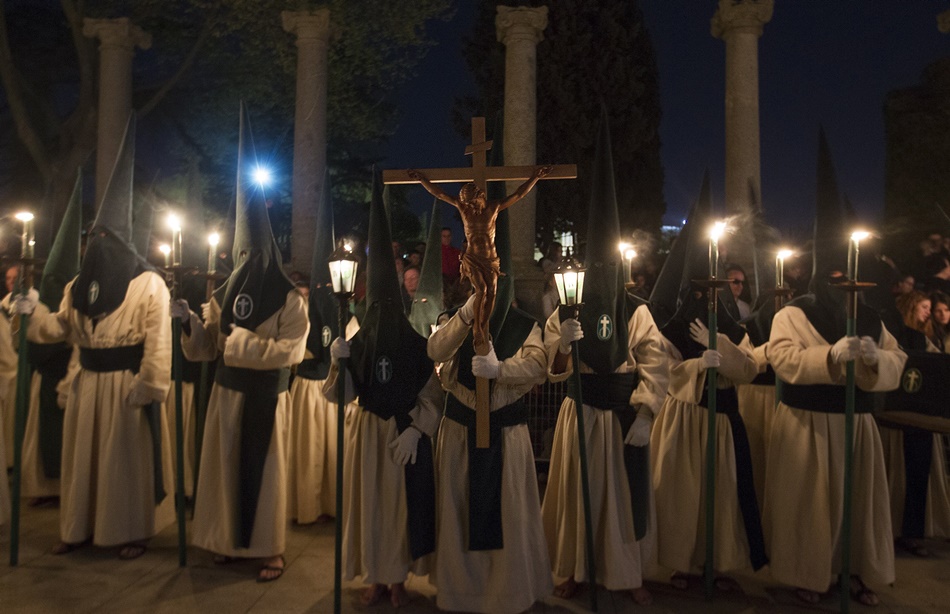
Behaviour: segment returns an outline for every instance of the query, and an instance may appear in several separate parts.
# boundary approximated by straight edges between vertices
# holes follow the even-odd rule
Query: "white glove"
[[[133,385],[129,392],[127,399],[127,404],[132,407],[141,407],[152,403],[154,401],[149,394],[145,391],[143,387],[137,385]]]
[[[708,349],[702,353],[702,359],[705,369],[720,367],[722,355],[717,351]]]
[[[861,352],[861,340],[857,337],[842,337],[832,345],[830,352],[831,357],[833,362],[839,364],[843,364],[856,358]]]
[[[697,318],[689,325],[690,335],[693,340],[704,347],[708,347],[709,343],[709,331],[706,325],[701,320]]]
[[[185,319],[190,319],[190,309],[187,300],[183,299],[170,299],[170,314],[172,318]]]
[[[624,440],[625,444],[637,447],[642,447],[649,443],[652,422],[652,418],[647,417],[645,413],[638,413]]]
[[[571,318],[560,323],[560,338],[559,351],[563,354],[570,354],[572,350],[572,342],[578,341],[584,338],[584,334],[580,323],[577,319]]]
[[[388,447],[393,450],[393,459],[396,464],[401,465],[405,465],[408,463],[416,464],[418,442],[422,434],[417,428],[409,427],[404,430]]]
[[[877,345],[871,337],[867,336],[860,337],[860,352],[862,360],[866,366],[873,366],[877,364],[879,359]]]
[[[209,320],[211,315],[211,306],[210,302],[208,303],[202,303],[201,307],[202,311],[202,319],[206,324]]]
[[[330,350],[331,357],[335,362],[342,358],[350,358],[350,347],[348,342],[341,337],[337,337],[331,345]]]
[[[475,294],[472,294],[458,311],[458,313],[464,322],[471,324],[474,317],[474,305],[476,298]]]
[[[472,371],[475,376],[490,379],[497,379],[500,369],[500,364],[494,351],[493,346],[490,345],[489,353],[483,356],[477,355],[472,358]]]
[[[14,298],[14,310],[17,314],[26,315],[32,314],[36,307],[39,301],[39,295],[36,289],[30,288],[26,294],[17,294]]]

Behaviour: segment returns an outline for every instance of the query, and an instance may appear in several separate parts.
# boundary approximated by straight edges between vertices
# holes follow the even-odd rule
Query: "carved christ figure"
[[[494,306],[497,282],[500,273],[499,260],[494,243],[497,215],[526,196],[539,180],[551,172],[552,166],[541,166],[536,169],[533,175],[514,192],[501,200],[489,201],[485,193],[473,182],[466,183],[461,189],[457,198],[449,195],[430,181],[419,171],[412,169],[407,171],[409,178],[418,182],[433,196],[456,207],[460,213],[468,246],[461,260],[460,271],[472,284],[476,297],[474,305],[473,336],[476,354],[487,354],[489,338],[488,322]]]

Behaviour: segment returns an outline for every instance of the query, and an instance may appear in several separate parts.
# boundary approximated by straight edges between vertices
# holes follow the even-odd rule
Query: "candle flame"
[[[167,244],[161,244],[159,247],[159,251],[166,256],[168,256],[171,252],[171,247]]]
[[[624,251],[624,258],[627,260],[632,260],[637,257],[637,252],[633,249],[631,248]]]
[[[787,249],[782,249],[777,253],[778,258],[784,261],[794,255],[794,251]]]
[[[208,237],[208,241],[209,245],[213,248],[217,247],[220,240],[219,233],[211,233]]]
[[[167,216],[167,220],[166,220],[168,228],[175,232],[181,231],[181,222],[179,217],[175,213],[171,213]]]
[[[870,236],[870,232],[864,231],[859,230],[855,231],[851,234],[851,240],[857,243],[866,239]]]
[[[15,214],[16,219],[22,222],[26,222],[30,221],[34,219],[34,215],[30,212],[26,211],[22,211]]]
[[[722,236],[725,232],[727,226],[725,221],[718,221],[714,223],[709,232],[710,239],[714,241],[718,241]]]

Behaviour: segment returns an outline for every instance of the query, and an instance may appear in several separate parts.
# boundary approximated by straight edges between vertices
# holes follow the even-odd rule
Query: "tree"
[[[0,172],[8,190],[37,199],[47,192],[53,210],[64,207],[78,166],[88,167],[95,147],[98,96],[96,42],[82,35],[83,18],[126,16],[153,36],[153,48],[136,53],[133,68],[133,105],[139,114],[138,177],[153,184],[157,193],[183,198],[183,186],[197,184],[185,177],[197,167],[202,193],[190,197],[221,213],[233,202],[239,100],[245,99],[252,117],[258,157],[276,162],[278,175],[290,176],[296,54],[294,36],[281,29],[280,10],[306,10],[328,5],[337,36],[329,47],[328,162],[334,174],[335,205],[341,211],[354,204],[350,199],[355,194],[364,194],[371,177],[368,166],[378,155],[378,148],[393,131],[394,92],[410,75],[431,44],[424,31],[426,21],[449,16],[450,0],[416,0],[412,3],[330,0],[324,3],[282,0],[0,0],[0,75],[7,106],[0,117],[15,126],[16,140],[0,141],[7,163]],[[277,202],[290,202],[284,194],[277,194]]]
[[[539,161],[578,164],[578,180],[571,182],[546,182],[538,186],[537,235],[542,246],[560,231],[574,231],[580,237],[586,236],[587,208],[591,191],[590,180],[601,101],[607,106],[610,123],[617,192],[622,228],[627,236],[635,229],[658,233],[665,207],[662,190],[664,176],[660,160],[659,122],[661,116],[656,63],[653,48],[637,0],[545,0],[519,3],[549,6],[548,25],[538,46],[538,127],[537,154]],[[461,134],[466,134],[470,115],[493,117],[503,106],[504,76],[504,49],[495,36],[495,2],[481,2],[472,37],[466,41],[464,54],[480,90],[477,97],[457,100],[455,116]]]

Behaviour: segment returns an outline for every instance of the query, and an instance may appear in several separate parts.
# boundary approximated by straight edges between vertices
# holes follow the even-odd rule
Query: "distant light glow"
[[[620,242],[618,245],[618,250],[622,253],[620,254],[625,254],[627,250],[631,249],[633,247],[628,243],[624,242]]]
[[[637,257],[637,253],[634,249],[630,248],[630,249],[625,250],[623,254],[624,258],[629,261],[632,260]]]
[[[269,168],[258,166],[252,171],[252,177],[255,182],[262,187],[264,187],[270,184],[272,179],[272,174]]]
[[[159,250],[163,255],[168,256],[171,252],[171,247],[167,244],[162,244],[159,246]]]
[[[781,249],[777,254],[778,258],[782,260],[786,260],[787,259],[794,255],[794,251],[787,249]]]
[[[343,243],[343,248],[348,252],[352,252],[353,250],[353,246],[351,242],[347,241]]]
[[[182,227],[180,218],[174,213],[169,213],[166,219],[166,222],[169,229],[176,232],[180,232]]]
[[[870,235],[870,233],[866,231],[862,231],[854,231],[851,235],[851,240],[855,242],[859,242],[867,239]]]
[[[208,237],[208,241],[209,245],[213,248],[217,247],[220,240],[219,233],[211,233]]]
[[[26,222],[30,221],[34,219],[34,215],[30,212],[26,211],[22,211],[15,214],[15,218],[22,222]]]

